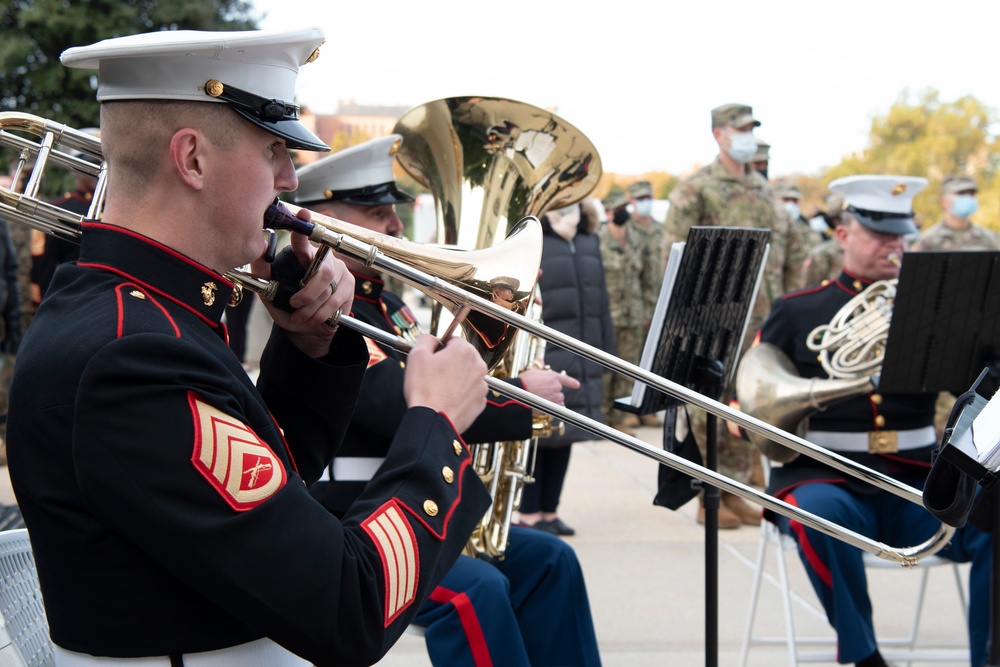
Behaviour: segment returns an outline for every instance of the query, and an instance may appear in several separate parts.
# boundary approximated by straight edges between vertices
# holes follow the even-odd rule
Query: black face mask
[[[756,169],[756,170],[764,179],[768,179],[768,171],[767,167],[762,169]]]
[[[625,224],[630,217],[628,212],[625,207],[621,207],[614,212],[611,222],[617,226],[621,226]]]

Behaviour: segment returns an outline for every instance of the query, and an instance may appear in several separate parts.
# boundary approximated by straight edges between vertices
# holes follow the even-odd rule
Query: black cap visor
[[[850,205],[846,210],[852,214],[861,225],[875,232],[902,236],[917,233],[918,229],[912,219],[913,213],[888,213],[857,208]]]
[[[276,99],[268,99],[215,80],[209,80],[204,88],[207,95],[223,101],[244,118],[269,133],[285,139],[287,146],[292,149],[329,152],[329,147],[314,134],[301,124],[298,118],[299,106]]]
[[[318,201],[338,201],[350,204],[365,206],[375,206],[391,204],[410,203],[414,201],[412,197],[397,188],[394,180],[383,184],[354,189],[335,191],[327,191],[327,199]],[[304,206],[316,202],[304,202]]]
[[[231,105],[231,108],[247,120],[269,133],[282,138],[290,149],[326,152],[331,148],[323,142],[297,120],[283,120],[271,121],[263,120],[252,113]]]

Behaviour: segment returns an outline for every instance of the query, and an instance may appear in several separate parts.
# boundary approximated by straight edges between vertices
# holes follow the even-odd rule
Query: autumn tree
[[[971,175],[979,185],[980,210],[973,220],[978,224],[1000,230],[1000,141],[990,132],[999,117],[970,94],[952,102],[942,101],[937,90],[928,90],[921,93],[911,102],[909,93],[904,92],[886,114],[878,116],[873,120],[868,146],[859,152],[846,157],[823,176],[826,183],[839,177],[857,174],[893,174],[923,176],[929,180],[928,188],[914,199],[914,209],[922,226],[934,224],[944,216],[939,201],[941,179],[950,174],[961,173]]]

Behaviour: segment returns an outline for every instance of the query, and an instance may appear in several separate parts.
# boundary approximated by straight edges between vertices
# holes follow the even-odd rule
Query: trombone
[[[469,251],[429,248],[315,213],[308,222],[295,216],[299,208],[276,201],[265,216],[265,226],[303,234],[315,243],[341,253],[403,280],[454,310],[466,306],[483,317],[468,316],[463,324],[467,339],[479,349],[490,366],[504,352],[517,332],[525,331],[680,400],[696,406],[916,504],[923,504],[920,491],[689,389],[547,327],[523,315],[535,281],[538,262],[523,277],[511,276],[512,270],[486,278],[483,266],[500,258],[540,258],[540,225],[536,217],[523,218],[503,243],[484,250]],[[47,162],[99,177],[98,192],[103,196],[106,171],[51,148],[60,143],[102,159],[100,140],[66,126],[22,113],[0,113],[0,144],[21,150],[16,177],[32,155],[36,162],[23,194],[0,187],[0,216],[46,233],[79,241],[82,217],[35,199],[42,170]],[[642,454],[700,480],[740,496],[879,557],[909,566],[945,547],[955,530],[943,523],[935,534],[916,547],[894,548],[854,532],[673,454],[489,376],[488,387],[524,404]],[[341,314],[339,323],[406,353],[411,343]],[[236,271],[226,275],[234,282],[261,294],[263,298],[273,298],[277,285]],[[37,144],[12,136],[8,127],[43,137]],[[497,285],[511,296],[502,300],[495,297]],[[100,211],[91,209],[96,219]]]

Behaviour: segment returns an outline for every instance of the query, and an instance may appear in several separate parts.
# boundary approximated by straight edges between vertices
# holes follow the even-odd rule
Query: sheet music
[[[662,329],[665,316],[668,309],[670,298],[679,268],[685,245],[685,242],[674,242],[671,247],[661,289],[648,331],[640,361],[640,368],[651,369],[659,341],[659,334]],[[634,382],[632,395],[629,403],[634,406],[640,406],[647,386],[641,382]]]
[[[972,439],[978,453],[978,461],[989,470],[995,470],[1000,464],[1000,391],[987,404],[973,421],[971,429]]]

